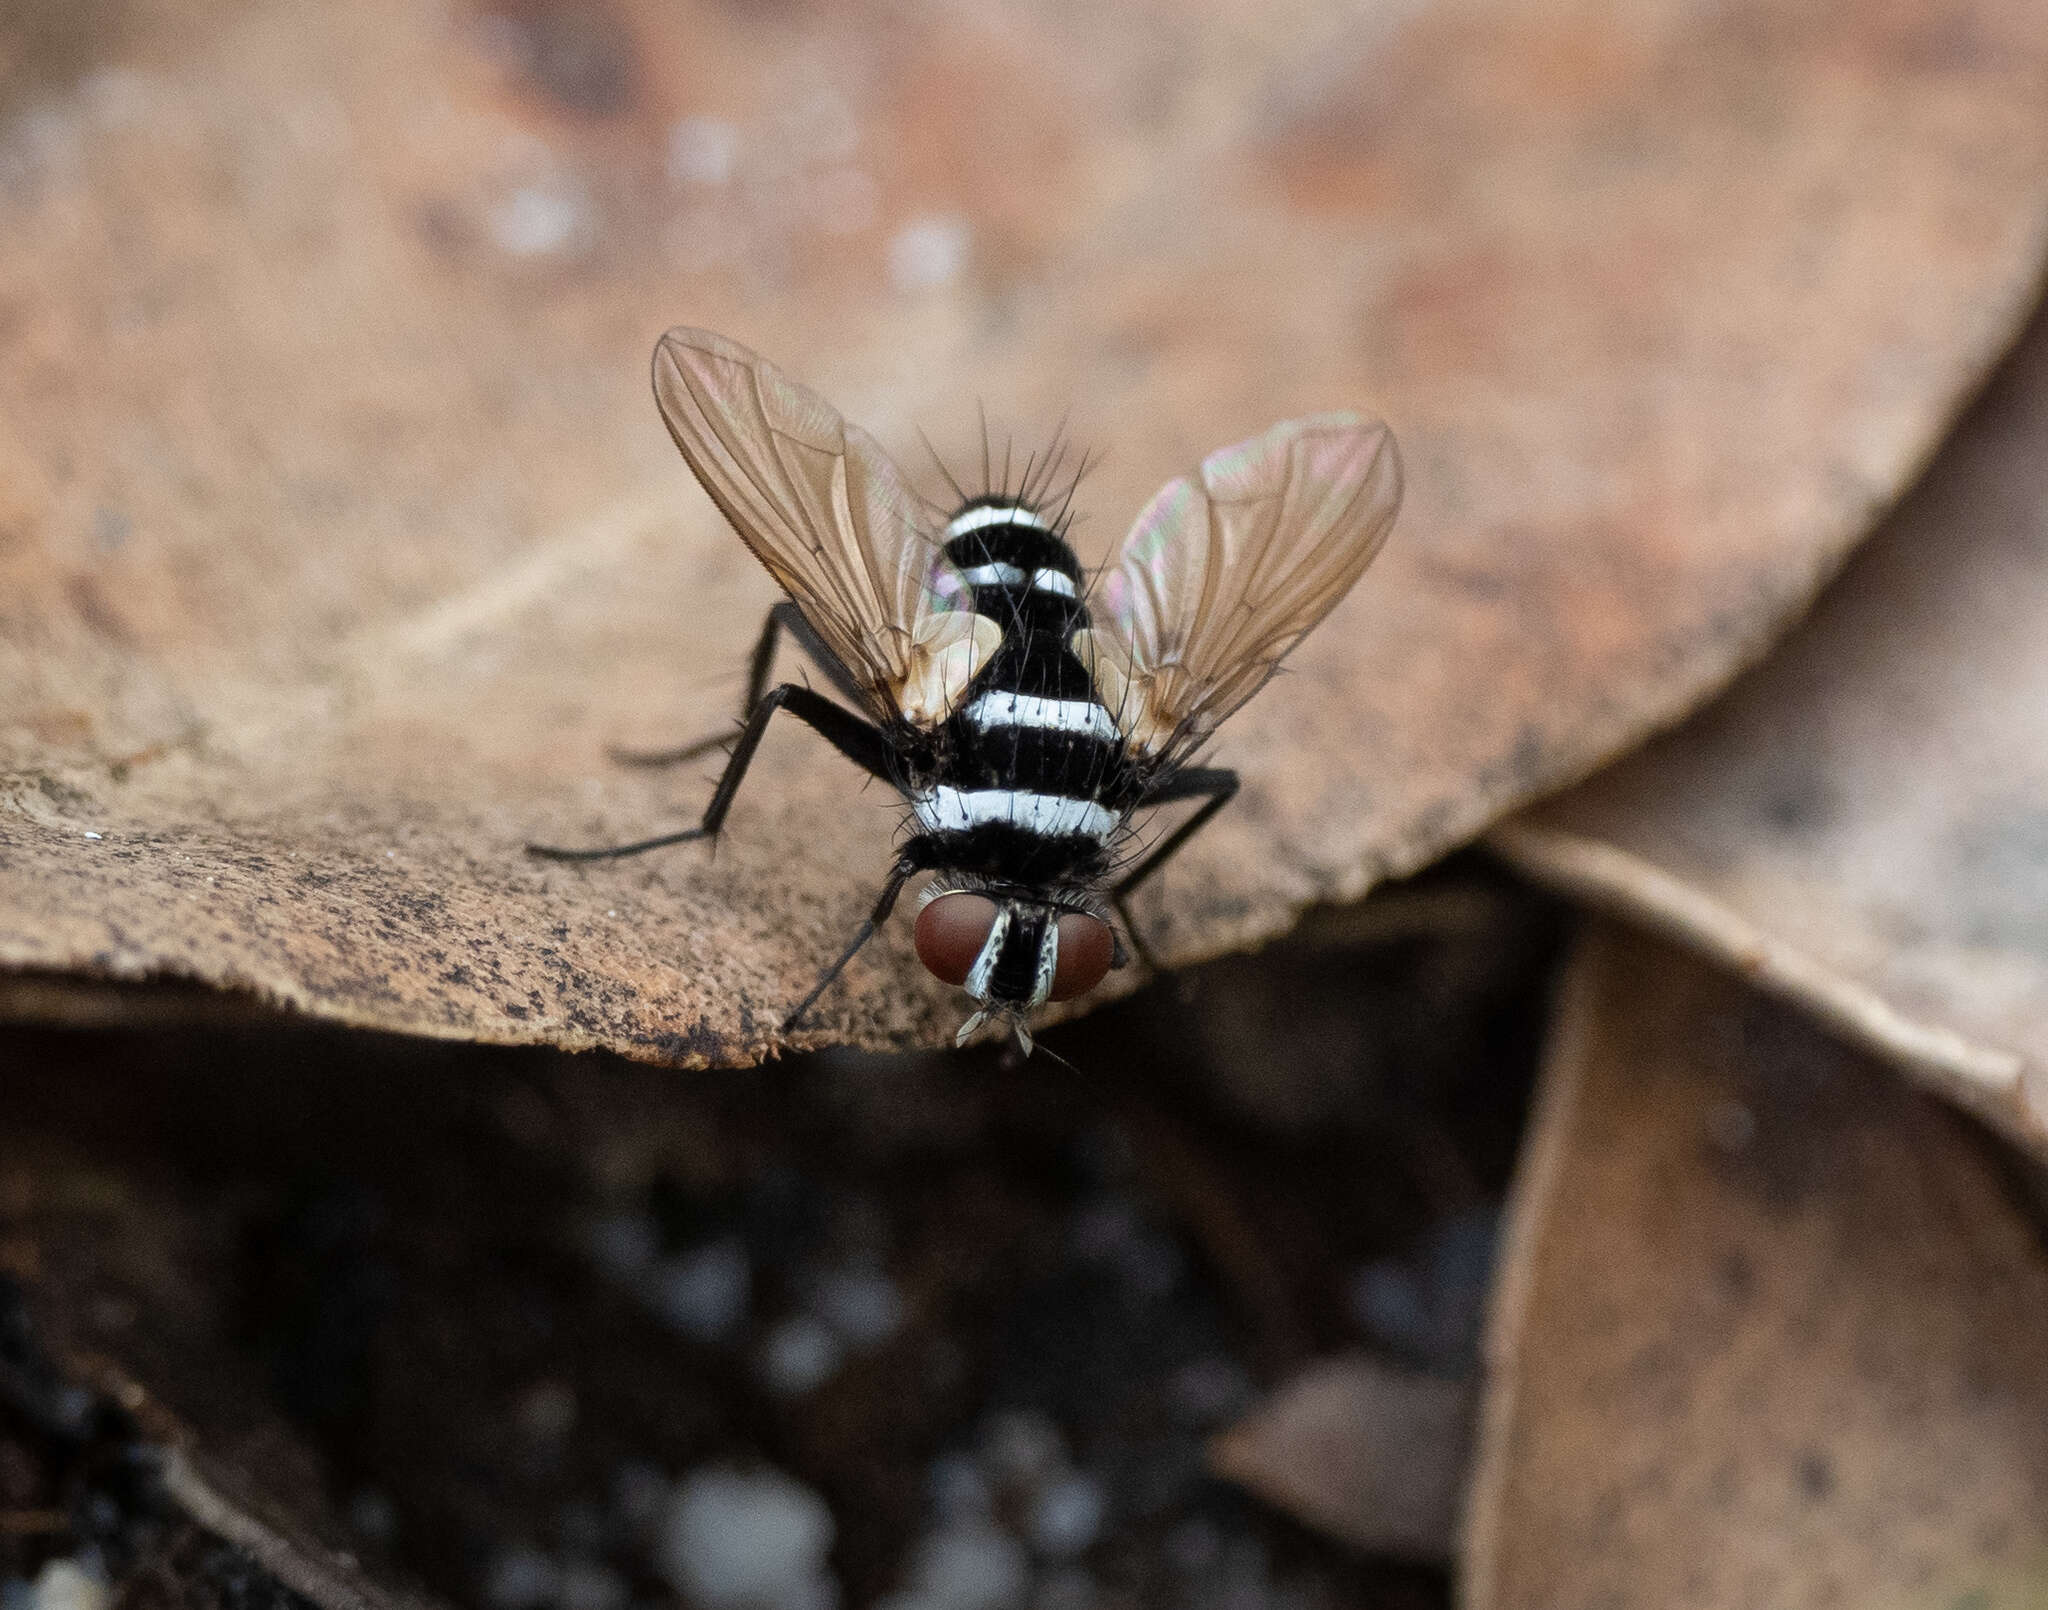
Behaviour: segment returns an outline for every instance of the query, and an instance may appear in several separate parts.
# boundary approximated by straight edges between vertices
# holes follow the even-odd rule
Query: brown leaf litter
[[[1991,1610],[2039,1605],[2048,1574],[2048,1379],[2038,1338],[2048,1281],[2039,1223],[2003,1158],[1969,1122],[1766,997],[1672,948],[1605,927],[1586,940],[1570,971],[1513,1203],[1488,1340],[1488,1381],[1468,1523],[1461,1601],[1472,1610],[1601,1604],[1686,1607],[1965,1604]]]
[[[1493,842],[1530,873],[1646,920],[1737,965],[1897,1059],[2040,1155],[2048,1154],[2048,455],[2048,315],[2041,318],[1920,483],[1797,632],[1763,667],[1686,726],[1567,795],[1496,830]]]

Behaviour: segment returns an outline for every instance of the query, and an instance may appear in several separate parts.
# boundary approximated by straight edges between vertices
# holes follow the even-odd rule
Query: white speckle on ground
[[[1099,1536],[1106,1511],[1106,1496],[1100,1482],[1090,1475],[1070,1472],[1052,1481],[1040,1490],[1025,1516],[1030,1543],[1042,1556],[1055,1560],[1071,1560],[1087,1550]]]
[[[1231,1419],[1248,1409],[1255,1395],[1254,1383],[1240,1364],[1225,1355],[1190,1362],[1173,1372],[1168,1383],[1169,1398],[1178,1417],[1190,1425],[1201,1427],[1213,1426]]]
[[[561,254],[583,245],[590,232],[591,222],[588,204],[575,188],[560,184],[520,186],[490,210],[488,220],[492,238],[501,250],[514,257],[531,257]]]
[[[616,1279],[629,1280],[638,1277],[653,1265],[660,1252],[660,1235],[658,1226],[650,1215],[625,1213],[605,1216],[594,1221],[585,1232],[585,1248],[592,1260],[607,1274]]]
[[[713,117],[693,116],[680,119],[670,130],[667,149],[667,173],[676,182],[713,187],[726,185],[733,176],[740,149],[740,131],[728,121]]]
[[[1435,1329],[1421,1281],[1414,1272],[1395,1259],[1382,1259],[1361,1267],[1351,1281],[1346,1300],[1353,1320],[1366,1335],[1411,1354],[1426,1355],[1435,1347]]]
[[[911,1559],[910,1593],[946,1610],[1014,1610],[1023,1603],[1030,1581],[1029,1564],[1021,1543],[985,1522],[964,1521],[926,1535],[918,1544]]]
[[[555,1603],[561,1586],[561,1573],[553,1558],[529,1545],[515,1544],[498,1549],[491,1558],[483,1588],[483,1598],[492,1610],[536,1610]]]
[[[389,1546],[397,1536],[398,1516],[392,1500],[380,1490],[366,1487],[355,1493],[349,1501],[347,1511],[349,1524],[358,1534],[381,1545]]]
[[[745,1317],[751,1295],[752,1269],[744,1247],[737,1237],[727,1237],[658,1263],[648,1272],[643,1289],[650,1308],[671,1327],[694,1339],[711,1343],[727,1338]]]
[[[51,1405],[57,1424],[71,1434],[83,1436],[94,1410],[95,1400],[92,1392],[82,1386],[67,1386],[60,1389]]]
[[[632,1597],[631,1587],[624,1577],[606,1565],[591,1560],[572,1560],[564,1563],[561,1572],[558,1599],[562,1610],[625,1610]]]
[[[1468,1364],[1475,1356],[1497,1238],[1497,1218],[1491,1210],[1481,1209],[1454,1216],[1436,1227],[1408,1259],[1381,1259],[1360,1268],[1349,1285],[1348,1304],[1352,1318],[1364,1333],[1430,1367],[1451,1370]]]
[[[810,1309],[854,1349],[870,1349],[888,1340],[902,1326],[905,1308],[898,1288],[887,1275],[877,1270],[852,1267],[829,1270],[818,1276],[808,1298]]]
[[[1084,1570],[1073,1567],[1054,1572],[1042,1579],[1032,1597],[1030,1610],[1089,1610],[1097,1601],[1098,1589],[1094,1579]]]
[[[1066,1465],[1065,1440],[1058,1426],[1045,1414],[1032,1410],[1014,1410],[995,1415],[987,1423],[982,1434],[981,1457],[989,1473],[1000,1486],[1034,1489]]]
[[[891,240],[889,252],[891,284],[900,292],[916,292],[943,288],[959,278],[967,266],[971,251],[971,228],[965,219],[952,214],[917,219],[899,230]]]
[[[573,1432],[578,1416],[578,1398],[573,1386],[558,1380],[547,1380],[536,1383],[521,1395],[514,1412],[515,1421],[522,1434],[536,1443],[560,1443]]]
[[[695,1472],[680,1485],[665,1517],[654,1560],[657,1571],[701,1610],[816,1610],[831,1586],[823,1567],[835,1535],[834,1521],[824,1501],[808,1488],[774,1469],[745,1472],[713,1467]]]
[[[110,1602],[110,1594],[106,1582],[97,1571],[89,1570],[73,1559],[57,1559],[46,1563],[33,1581],[33,1610],[105,1610]]]
[[[611,1507],[628,1529],[636,1533],[651,1533],[669,1505],[673,1490],[667,1476],[656,1467],[643,1461],[629,1460],[617,1465],[611,1477]]]
[[[1134,1202],[1112,1195],[1076,1211],[1069,1226],[1070,1244],[1076,1257],[1114,1270],[1138,1296],[1152,1301],[1170,1294],[1185,1271],[1185,1258],[1176,1240],[1149,1225]]]
[[[993,1492],[979,1462],[970,1455],[956,1452],[941,1455],[932,1462],[927,1476],[931,1509],[942,1522],[968,1518],[987,1518],[993,1511]]]
[[[775,1326],[762,1343],[758,1364],[761,1380],[770,1390],[787,1397],[802,1396],[816,1389],[837,1372],[844,1359],[844,1347],[838,1336],[815,1316],[799,1312]]]
[[[839,1610],[842,1594],[837,1580],[829,1575],[819,1574],[807,1579],[788,1595],[775,1602],[774,1610]]]

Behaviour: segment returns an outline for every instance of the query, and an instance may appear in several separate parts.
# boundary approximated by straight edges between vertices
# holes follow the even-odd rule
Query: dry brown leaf
[[[1679,951],[1609,927],[1591,935],[1572,964],[1516,1193],[1488,1341],[1488,1375],[1463,1571],[1467,1610],[1544,1610],[1548,1607],[1927,1606],[2034,1607],[2048,1595],[2048,1359],[2040,1345],[2040,1316],[2048,1310],[2048,1254],[1992,1143],[1963,1120],[1774,1002]]]
[[[1895,1056],[2041,1154],[2048,1155],[2048,452],[2048,315],[2041,318],[1916,489],[1778,655],[1700,717],[1575,791],[1497,830],[1494,843],[1534,875],[1643,916],[1815,1007],[1831,1021]]]
[[[527,864],[520,841],[630,837],[686,820],[706,781],[608,770],[605,743],[690,737],[727,720],[770,587],[675,462],[645,391],[653,335],[678,319],[728,330],[811,382],[910,461],[917,422],[962,460],[978,395],[1031,444],[1070,406],[1076,437],[1112,450],[1084,497],[1097,553],[1167,475],[1278,417],[1333,406],[1383,409],[1406,447],[1411,504],[1379,569],[1214,751],[1251,785],[1143,909],[1157,948],[1182,960],[1278,932],[1307,901],[1356,897],[1677,715],[1767,644],[1903,482],[2011,333],[2042,257],[2048,201],[2048,12],[1989,0],[1455,2],[1367,15],[1334,0],[974,11],[527,3],[505,8],[94,0],[89,17],[24,36],[47,56],[0,88],[0,962],[17,970],[201,981],[361,1025],[621,1050],[687,1064],[752,1059],[865,909],[886,858],[893,808],[796,732],[771,741],[720,849],[588,870]],[[938,1038],[959,1013],[893,932],[825,1003],[811,1036],[871,1043]]]
[[[1465,1473],[1472,1391],[1470,1383],[1399,1369],[1361,1355],[1320,1359],[1280,1386],[1251,1416],[1216,1437],[1208,1455],[1211,1470],[1300,1519],[1366,1552],[1437,1561],[1451,1558]]]

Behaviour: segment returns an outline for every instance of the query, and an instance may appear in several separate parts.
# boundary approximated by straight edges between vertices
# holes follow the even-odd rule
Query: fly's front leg
[[[825,737],[840,753],[870,774],[893,785],[888,742],[881,729],[805,686],[791,683],[778,686],[755,703],[697,827],[621,845],[587,849],[571,849],[528,844],[528,853],[540,858],[561,861],[588,861],[620,858],[676,844],[717,837],[749,765],[776,711],[784,708]]]
[[[1203,805],[1156,846],[1112,887],[1111,897],[1141,961],[1153,972],[1161,970],[1138,930],[1128,905],[1128,898],[1140,884],[1153,875],[1234,797],[1241,786],[1237,772],[1227,768],[1189,767],[1170,774],[1138,801],[1141,809],[1188,799],[1204,799]]]
[[[906,881],[920,869],[912,863],[900,860],[892,870],[874,908],[858,929],[853,939],[838,958],[820,977],[810,992],[784,1020],[782,1027],[785,1033],[794,1028],[831,984],[835,981],[858,952],[873,936],[890,914]]]
[[[738,721],[744,726],[764,696],[781,632],[793,635],[834,688],[855,705],[863,703],[863,695],[850,674],[810,626],[794,603],[785,599],[770,610],[749,662],[748,682]],[[638,767],[664,767],[689,761],[735,742],[729,730],[671,749],[644,751],[610,747],[606,753],[615,763]]]

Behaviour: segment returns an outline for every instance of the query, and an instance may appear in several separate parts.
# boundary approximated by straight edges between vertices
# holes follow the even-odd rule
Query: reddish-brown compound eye
[[[996,903],[986,896],[966,891],[953,891],[934,898],[919,912],[914,929],[914,941],[918,956],[930,972],[949,985],[963,986],[991,932],[999,912]]]
[[[1067,1000],[1086,993],[1098,984],[1110,968],[1114,949],[1114,941],[1110,926],[1100,919],[1084,913],[1064,912],[1058,918],[1058,955],[1050,995],[1052,1000]]]

